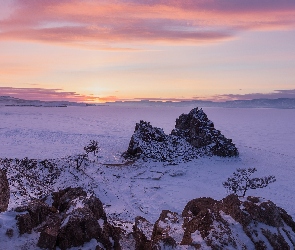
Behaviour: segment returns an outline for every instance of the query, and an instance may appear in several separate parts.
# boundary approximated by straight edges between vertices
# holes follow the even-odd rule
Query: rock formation
[[[175,129],[172,130],[171,134],[179,136],[185,138],[187,142],[188,142],[196,148],[200,148],[204,147],[209,154],[211,153],[214,155],[225,157],[229,156],[229,157],[238,155],[238,151],[231,139],[227,139],[220,131],[214,128],[213,121],[209,120],[207,116],[202,109],[194,108],[188,114],[184,114],[180,115],[176,122]]]
[[[200,198],[192,200],[186,205],[181,215],[167,210],[162,211],[161,215],[154,225],[152,236],[147,241],[151,249],[178,249],[177,246],[193,247],[196,249],[294,249],[295,245],[295,223],[292,218],[283,209],[278,207],[272,202],[256,197],[251,197],[241,200],[235,195],[230,195],[220,201],[217,201],[211,198]],[[139,237],[135,234],[136,241],[143,245],[144,234]],[[146,229],[141,232],[147,232],[152,229]],[[148,226],[148,221],[144,223]]]
[[[188,202],[181,214],[167,210],[162,211],[157,221],[153,224],[142,217],[136,217],[132,232],[126,232],[122,221],[122,229],[114,226],[108,221],[101,202],[98,198],[89,195],[81,188],[68,188],[52,194],[45,199],[33,201],[26,206],[15,209],[18,214],[16,217],[20,235],[38,230],[40,234],[37,246],[46,249],[68,249],[72,247],[79,247],[83,248],[83,244],[93,239],[97,241],[96,249],[135,249],[139,250],[184,249],[286,249],[295,249],[295,223],[291,216],[283,209],[277,206],[271,201],[256,197],[241,198],[232,194],[219,201],[208,197],[194,199]]]
[[[108,223],[101,201],[96,196],[87,196],[87,193],[81,188],[69,188],[53,193],[52,196],[42,200],[36,200],[31,202],[26,206],[15,209],[16,212],[21,212],[16,217],[20,235],[33,232],[31,230],[36,230],[40,232],[40,236],[37,245],[42,248],[49,249],[54,249],[58,247],[63,250],[68,248],[81,246],[92,239],[96,239],[99,243],[98,247],[102,246],[106,249],[120,249],[119,238],[120,240],[120,229],[114,227]]]
[[[149,160],[166,162],[172,162],[176,160],[180,160],[187,161],[194,158],[197,158],[200,152],[198,151],[183,138],[177,136],[171,135],[166,135],[162,129],[154,127],[149,123],[144,121],[139,121],[141,122],[136,124],[135,131],[130,141],[128,149],[123,155],[126,158],[130,158],[139,157],[147,162]]]
[[[227,139],[220,131],[215,129],[213,122],[208,119],[207,116],[202,109],[195,108],[188,114],[182,114],[176,121],[175,129],[173,129],[170,135],[166,135],[162,129],[153,126],[148,122],[142,121],[136,124],[134,133],[131,138],[128,149],[123,155],[126,158],[140,158],[146,161],[150,160],[157,161],[165,161],[169,162],[182,161],[187,161],[203,155],[215,155],[225,157],[238,156],[238,151],[231,139]]]
[[[7,210],[9,202],[10,196],[10,190],[8,180],[5,171],[0,169],[0,212],[3,212]]]

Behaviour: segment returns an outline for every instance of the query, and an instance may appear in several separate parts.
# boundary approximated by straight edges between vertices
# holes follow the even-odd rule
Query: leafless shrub
[[[275,176],[271,175],[265,177],[255,178],[250,178],[250,177],[253,173],[257,171],[257,169],[255,168],[241,168],[236,170],[231,177],[229,177],[226,181],[222,183],[225,188],[230,192],[238,195],[242,197],[244,197],[246,193],[247,190],[252,189],[263,188],[276,181]]]

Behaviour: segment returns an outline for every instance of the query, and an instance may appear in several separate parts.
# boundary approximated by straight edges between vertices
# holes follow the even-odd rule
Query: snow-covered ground
[[[256,176],[275,175],[277,181],[266,188],[248,191],[247,195],[260,196],[271,200],[286,210],[295,219],[295,187],[294,183],[295,171],[295,109],[250,109],[204,108],[205,112],[215,125],[227,138],[232,138],[241,155],[237,158],[206,157],[197,159],[191,162],[177,165],[168,165],[161,163],[136,163],[129,165],[115,165],[124,161],[120,156],[127,148],[136,123],[140,120],[147,120],[154,126],[163,128],[166,133],[170,133],[175,124],[175,120],[180,114],[189,112],[194,106],[179,107],[171,106],[144,107],[132,106],[112,106],[52,108],[44,107],[7,107],[1,106],[0,111],[0,158],[57,158],[80,153],[90,140],[98,140],[100,147],[98,162],[85,170],[85,175],[77,182],[65,179],[66,175],[56,183],[56,188],[83,184],[91,187],[104,204],[108,216],[120,220],[134,222],[134,217],[140,215],[153,222],[159,218],[162,208],[181,213],[187,202],[195,198],[207,196],[217,199],[222,199],[227,194],[222,184],[237,168],[244,168],[253,167],[257,168]]]

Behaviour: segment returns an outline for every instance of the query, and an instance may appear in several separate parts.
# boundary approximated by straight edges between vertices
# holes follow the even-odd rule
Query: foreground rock
[[[7,210],[9,202],[10,194],[10,190],[8,180],[5,171],[0,169],[0,212],[3,212]]]
[[[276,206],[273,202],[254,197],[241,200],[235,195],[230,195],[219,202],[211,198],[200,198],[190,201],[185,207],[181,215],[167,210],[162,211],[161,215],[152,228],[153,232],[151,238],[149,235],[135,234],[136,241],[139,246],[143,246],[146,244],[151,247],[145,249],[183,249],[182,247],[198,249],[295,249],[295,223],[285,210]],[[141,230],[141,232],[149,232],[150,229]],[[146,243],[142,240],[146,238]],[[148,225],[147,221],[144,225]]]
[[[230,195],[219,201],[208,197],[194,199],[188,202],[181,214],[167,210],[162,211],[157,221],[153,224],[142,217],[136,216],[132,231],[124,231],[124,221],[121,225],[122,229],[115,227],[108,221],[101,202],[97,197],[87,195],[82,188],[68,188],[52,194],[45,199],[32,201],[28,206],[18,208],[14,210],[19,213],[16,218],[20,236],[26,233],[30,234],[34,231],[40,232],[37,246],[43,249],[68,249],[72,247],[79,247],[79,249],[87,249],[84,243],[95,240],[94,249],[135,249],[139,250],[182,249],[266,249],[295,249],[295,223],[290,215],[283,209],[277,206],[271,201],[256,197],[239,198],[235,195]]]
[[[28,206],[15,209],[18,212],[23,212],[16,217],[20,235],[33,232],[31,230],[39,231],[40,235],[37,246],[46,249],[54,249],[58,247],[63,250],[68,248],[81,246],[92,239],[96,239],[99,244],[97,247],[102,247],[106,249],[121,249],[119,244],[120,234],[120,229],[114,227],[108,223],[101,201],[96,196],[87,196],[87,193],[81,188],[69,188],[56,192],[46,199],[32,201]]]
[[[136,124],[134,133],[131,138],[128,149],[123,155],[126,158],[140,158],[146,161],[150,160],[159,161],[166,161],[170,162],[179,161],[188,161],[203,155],[215,155],[225,157],[238,156],[238,151],[231,139],[227,139],[220,131],[215,129],[213,122],[208,119],[207,116],[202,109],[195,108],[188,114],[182,114],[176,121],[175,129],[173,129],[170,135],[166,135],[162,129],[154,127],[150,123],[143,121]]]

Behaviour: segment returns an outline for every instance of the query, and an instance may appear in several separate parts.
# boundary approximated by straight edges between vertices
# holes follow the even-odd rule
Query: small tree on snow
[[[95,156],[97,154],[99,149],[98,142],[94,140],[91,140],[89,144],[88,145],[84,147],[84,149],[87,155],[92,152]]]
[[[241,194],[240,196],[244,197],[246,193],[247,190],[252,189],[263,188],[276,181],[275,176],[272,175],[264,177],[258,178],[250,178],[250,177],[253,173],[257,171],[257,169],[256,168],[252,168],[244,169],[246,168],[242,168],[236,170],[231,177],[229,177],[226,181],[222,183],[225,188],[230,192],[236,194]]]

